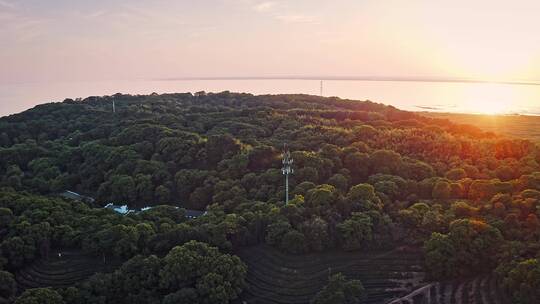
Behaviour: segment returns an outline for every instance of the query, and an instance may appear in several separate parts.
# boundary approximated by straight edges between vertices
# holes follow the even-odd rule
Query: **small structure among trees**
[[[95,201],[94,198],[88,196],[82,195],[78,193],[71,191],[67,190],[60,194],[60,196],[67,199],[71,199],[77,201],[79,201],[92,204]]]
[[[294,169],[292,167],[293,160],[291,157],[291,155],[287,145],[285,143],[284,145],[284,149],[282,162],[283,164],[282,170],[282,174],[285,175],[285,203],[288,204],[289,198],[289,175],[294,173]]]

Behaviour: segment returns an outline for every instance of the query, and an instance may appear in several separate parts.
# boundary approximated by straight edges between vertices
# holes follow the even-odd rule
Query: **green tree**
[[[452,241],[448,235],[434,232],[424,246],[426,267],[429,271],[432,278],[446,278],[454,276],[457,270],[453,268],[457,266],[457,263],[455,253],[457,251]]]
[[[370,167],[372,173],[378,173],[389,174],[396,173],[400,167],[402,162],[401,155],[393,151],[389,150],[377,150],[370,155]]]
[[[263,171],[273,166],[271,165],[278,160],[279,155],[275,148],[268,146],[261,145],[256,147],[249,152],[249,159],[248,166],[249,170],[254,171]]]
[[[359,211],[380,210],[382,207],[382,203],[379,198],[376,194],[375,189],[372,185],[368,184],[359,184],[350,188],[349,192],[347,193],[346,200],[348,205],[347,209],[355,211]]]
[[[328,181],[327,183],[333,186],[343,192],[346,192],[348,188],[349,179],[344,175],[342,174],[334,174]]]
[[[159,273],[160,279],[160,287],[173,292],[189,286],[196,287],[198,295],[198,303],[227,303],[238,296],[244,286],[244,280],[247,270],[245,266],[238,257],[220,253],[217,248],[208,246],[207,244],[195,241],[191,241],[183,245],[173,248],[163,259],[163,266]]]
[[[316,187],[316,184],[315,184],[311,182],[304,181],[294,187],[293,192],[293,194],[305,196],[308,191]]]
[[[7,259],[10,267],[17,268],[23,265],[26,260],[31,260],[35,257],[36,251],[35,244],[25,242],[21,237],[15,236],[5,240],[0,244],[0,248],[2,253]],[[29,239],[30,242],[34,240]]]
[[[371,241],[373,238],[373,223],[371,217],[364,213],[359,212],[357,213],[353,213],[351,217],[343,222],[337,225],[338,230],[342,244],[343,249],[348,250],[356,250],[361,249],[363,244],[367,241]]]
[[[116,271],[112,275],[111,287],[114,293],[110,295],[112,302],[121,303],[151,303],[159,301],[160,295],[158,291],[160,278],[159,273],[162,265],[162,261],[154,255],[143,257],[139,255],[132,258],[126,262]]]
[[[297,170],[296,171],[294,175],[297,180],[308,182],[318,183],[319,179],[319,174],[317,170],[317,169],[307,166],[309,167],[304,167]]]
[[[490,199],[496,194],[497,194],[495,186],[495,182],[490,180],[474,180],[470,186],[469,191],[469,198],[473,200],[479,200]]]
[[[269,225],[267,229],[266,242],[270,245],[279,245],[284,235],[292,229],[292,228],[289,222],[284,220],[279,220]]]
[[[536,259],[530,259],[509,265],[503,275],[503,285],[512,297],[514,303],[519,304],[536,303],[540,303],[540,262]]]
[[[467,174],[465,170],[461,168],[456,168],[446,172],[445,177],[451,180],[456,181],[463,179],[467,177]]]
[[[11,299],[16,294],[17,290],[17,284],[13,275],[9,272],[0,270],[0,303],[2,298],[6,299],[7,300]]]
[[[56,291],[50,288],[36,288],[32,289],[28,289],[19,296],[14,303],[17,304],[63,304],[64,301],[61,295]]]
[[[329,277],[328,284],[320,291],[316,295],[310,302],[312,304],[334,304],[338,303],[349,304],[360,304],[366,297],[365,289],[359,280],[349,280],[340,272]]]
[[[315,210],[318,214],[322,214],[327,212],[331,210],[332,206],[338,203],[339,199],[339,194],[335,187],[327,184],[323,184],[318,186],[315,188],[308,191],[305,197],[305,205],[307,208],[311,208]]]
[[[13,218],[14,218],[13,213],[10,208],[4,208],[0,207],[0,229],[8,227],[11,222],[12,222]]]
[[[168,188],[163,185],[161,185],[157,187],[155,191],[156,200],[161,204],[163,204],[170,203],[171,193],[171,192]]]
[[[364,181],[368,177],[369,173],[369,155],[366,153],[354,152],[356,153],[351,153],[346,155],[344,161],[344,167],[348,169],[351,173],[352,180],[356,183]]]
[[[164,297],[162,304],[186,304],[197,303],[198,299],[198,296],[197,289],[193,288],[183,288],[178,291],[173,293],[171,293]]]
[[[137,195],[137,199],[142,202],[148,204],[154,201],[154,186],[150,175],[146,175],[140,174],[135,177]]]
[[[112,198],[111,198],[114,202],[123,203],[130,203],[135,201],[137,193],[135,182],[131,176],[124,175],[118,176],[119,175],[111,177],[111,188]]]
[[[136,227],[119,224],[110,227],[99,232],[96,235],[99,241],[100,251],[113,253],[116,257],[130,257],[134,255],[138,252],[139,235]]]
[[[432,197],[435,199],[439,199],[444,200],[449,199],[451,196],[451,187],[449,182],[442,180],[436,183],[433,189]]]
[[[503,239],[500,231],[486,223],[478,220],[463,219],[454,221],[450,225],[450,230],[448,234],[433,233],[431,237],[425,244],[426,259],[425,260],[428,271],[433,278],[438,279],[468,275],[492,269],[496,263],[496,257],[499,249],[503,242]]]
[[[241,146],[238,140],[234,139],[231,135],[227,134],[223,134],[221,135],[215,135],[209,136],[206,145],[206,152],[208,164],[211,166],[217,165],[221,160],[232,157],[232,156],[240,151]]]
[[[293,229],[284,234],[280,244],[281,249],[287,252],[296,254],[303,253],[307,247],[305,235],[298,231]]]
[[[307,246],[310,250],[315,251],[321,251],[328,247],[332,245],[329,238],[328,229],[328,225],[326,221],[320,217],[317,216],[303,222],[300,226],[300,230],[306,239]]]

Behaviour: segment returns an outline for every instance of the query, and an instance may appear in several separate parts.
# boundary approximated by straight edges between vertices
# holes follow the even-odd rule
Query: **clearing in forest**
[[[30,288],[47,287],[66,287],[73,286],[77,283],[82,281],[94,274],[100,272],[104,273],[113,271],[121,265],[122,261],[115,259],[108,259],[104,262],[102,258],[86,255],[79,251],[67,251],[61,253],[61,257],[57,254],[53,255],[47,259],[43,258],[36,261],[19,271],[15,277],[19,285],[20,291]]]
[[[329,274],[340,272],[350,279],[358,279],[362,281],[367,293],[367,299],[362,303],[385,303],[391,299],[403,296],[422,285],[424,274],[421,267],[421,255],[415,252],[405,252],[397,250],[382,252],[341,252],[337,251],[302,255],[290,255],[282,253],[268,246],[256,246],[241,250],[238,254],[248,266],[247,287],[243,293],[239,303],[243,301],[250,303],[276,303],[305,304],[309,302],[315,294],[323,288],[327,281]]]

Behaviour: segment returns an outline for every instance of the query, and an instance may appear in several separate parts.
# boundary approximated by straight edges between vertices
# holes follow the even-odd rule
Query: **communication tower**
[[[282,163],[283,165],[282,170],[282,174],[285,175],[285,203],[288,204],[289,198],[289,175],[294,173],[294,169],[292,168],[293,160],[291,157],[287,144],[284,144],[283,156]]]

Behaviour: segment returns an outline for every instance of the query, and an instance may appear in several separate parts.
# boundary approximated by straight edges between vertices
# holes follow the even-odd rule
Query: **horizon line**
[[[330,81],[354,81],[407,82],[420,82],[443,83],[477,83],[496,84],[519,85],[531,85],[536,86],[540,85],[540,80],[494,80],[467,78],[455,78],[433,77],[410,77],[388,76],[290,76],[285,75],[281,76],[223,76],[177,77],[155,78],[151,80],[158,81],[191,81],[214,80],[307,80]]]

